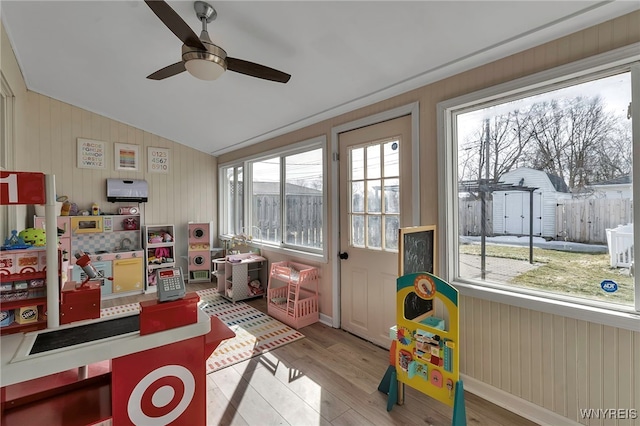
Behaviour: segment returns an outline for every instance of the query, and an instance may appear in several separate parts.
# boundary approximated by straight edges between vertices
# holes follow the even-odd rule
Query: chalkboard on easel
[[[433,225],[429,226],[423,226],[400,228],[400,248],[399,271],[399,276],[420,272],[428,272],[436,275],[436,258],[435,254],[436,246],[436,227]]]

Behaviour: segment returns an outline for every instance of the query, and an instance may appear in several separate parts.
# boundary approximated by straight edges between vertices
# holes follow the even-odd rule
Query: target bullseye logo
[[[185,367],[178,365],[167,365],[149,372],[135,387],[128,401],[127,410],[130,419],[134,424],[143,425],[163,425],[173,422],[187,409],[195,393],[195,380],[191,372]]]

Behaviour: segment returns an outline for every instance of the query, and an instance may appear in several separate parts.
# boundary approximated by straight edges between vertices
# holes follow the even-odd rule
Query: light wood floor
[[[386,395],[376,390],[388,364],[388,351],[343,331],[317,323],[299,330],[307,337],[249,360],[207,375],[208,425],[295,425],[307,426],[320,425],[451,425],[452,409],[407,386],[404,406],[395,405],[391,412],[386,412]],[[467,425],[498,425],[511,426],[536,424],[465,391]],[[155,298],[151,295],[127,297],[103,301],[103,308]],[[265,298],[245,301],[257,309],[266,312]],[[210,286],[201,284],[188,284],[187,291],[195,291]]]

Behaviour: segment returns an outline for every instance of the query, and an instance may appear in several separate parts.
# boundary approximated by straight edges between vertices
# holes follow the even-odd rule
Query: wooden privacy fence
[[[621,225],[632,223],[633,217],[633,202],[629,199],[579,199],[575,200],[563,200],[557,204],[556,213],[556,220],[557,240],[596,244],[607,244],[606,229],[611,229]]]
[[[602,199],[586,199],[560,200],[556,207],[556,228],[557,240],[594,244],[607,244],[606,229],[611,229],[633,222],[633,204],[631,199]],[[481,200],[459,200],[459,217],[460,235],[467,236],[481,236]],[[487,236],[493,236],[493,224],[492,220],[493,204],[490,198],[486,203],[487,231]]]
[[[314,195],[297,194],[286,196],[285,222],[284,243],[309,247],[322,247],[323,208],[322,201],[322,196]],[[254,195],[252,199],[253,205],[253,225],[261,230],[261,235],[253,234],[254,238],[260,238],[266,241],[279,241],[281,208],[280,199],[278,195]]]
[[[459,223],[460,235],[467,236],[481,236],[481,200],[459,200]],[[486,202],[486,216],[487,220],[486,231],[486,236],[493,236],[493,203],[490,197]]]

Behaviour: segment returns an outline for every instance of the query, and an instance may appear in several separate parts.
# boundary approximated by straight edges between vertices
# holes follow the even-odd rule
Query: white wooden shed
[[[504,184],[532,188],[537,188],[533,193],[533,236],[557,238],[556,221],[556,210],[559,199],[572,199],[569,189],[563,179],[558,176],[539,170],[524,167],[513,170],[502,175],[499,181]],[[530,192],[518,190],[493,191],[493,229],[494,235],[530,235]]]

